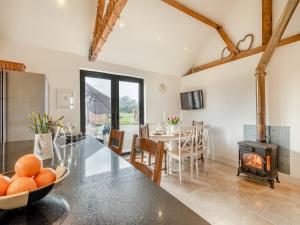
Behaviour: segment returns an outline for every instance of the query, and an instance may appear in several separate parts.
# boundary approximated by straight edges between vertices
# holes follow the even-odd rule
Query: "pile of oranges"
[[[15,165],[15,175],[11,178],[6,176],[0,175],[0,197],[2,196],[15,194],[28,191],[32,191],[36,189],[41,187],[46,186],[56,181],[57,177],[55,171],[50,168],[43,168],[42,160],[37,156],[33,154],[25,155],[18,159]]]

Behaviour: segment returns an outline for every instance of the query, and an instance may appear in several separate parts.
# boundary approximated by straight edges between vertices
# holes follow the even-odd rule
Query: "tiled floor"
[[[258,182],[243,175],[236,177],[236,168],[222,164],[217,162],[209,161],[207,167],[208,172],[204,172],[204,168],[200,168],[199,178],[195,176],[192,178],[189,172],[185,172],[184,181],[180,184],[177,172],[172,175],[163,176],[161,186],[213,225],[278,225],[300,225],[300,183],[296,181],[281,180],[280,184],[275,183],[275,189],[270,189],[267,183]]]

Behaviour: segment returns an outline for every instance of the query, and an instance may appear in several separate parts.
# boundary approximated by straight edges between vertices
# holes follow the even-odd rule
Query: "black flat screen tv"
[[[181,109],[184,110],[198,109],[202,109],[204,107],[203,100],[203,94],[202,90],[195,90],[197,91],[186,92],[180,93],[181,103]]]

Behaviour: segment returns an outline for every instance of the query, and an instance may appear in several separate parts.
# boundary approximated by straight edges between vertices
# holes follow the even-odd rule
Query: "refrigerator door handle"
[[[0,143],[3,143],[3,71],[0,70]]]
[[[7,104],[7,73],[5,70],[2,74],[2,141],[3,143],[6,142],[6,138],[7,126],[6,120]]]

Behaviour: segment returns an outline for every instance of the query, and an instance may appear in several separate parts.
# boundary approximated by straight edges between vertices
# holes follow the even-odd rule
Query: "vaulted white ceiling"
[[[207,40],[217,35],[213,29],[171,7],[160,0],[129,0],[117,24],[99,55],[98,60],[170,75],[182,75],[192,66],[202,49],[206,47]],[[96,11],[97,0],[0,0],[0,37],[6,38],[51,49],[82,55],[88,57],[88,50],[91,42]],[[237,0],[226,0],[226,4],[220,4],[221,0],[178,0],[178,1],[221,24]],[[119,26],[121,22],[123,27]]]
[[[82,55],[88,55],[88,51],[94,24],[96,4],[96,0],[13,0],[0,0],[0,36],[33,45],[41,46],[46,48],[69,52]]]
[[[146,70],[173,75],[182,75],[192,66],[197,56],[201,50],[209,36],[216,35],[216,31],[209,27],[173,8],[159,0],[129,0],[121,16],[121,22],[125,24],[123,28],[117,27],[109,38],[109,40],[104,47],[99,57],[100,60],[111,62],[117,62],[123,65],[129,65],[135,67],[140,67]],[[224,15],[224,8],[217,7],[219,0],[180,0],[184,4],[192,7],[196,10],[203,8],[199,12],[203,12],[209,16],[212,15],[213,19],[220,20]],[[227,0],[229,5],[235,0]],[[210,4],[215,6],[214,10]]]

